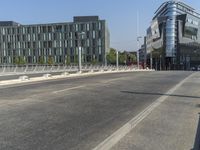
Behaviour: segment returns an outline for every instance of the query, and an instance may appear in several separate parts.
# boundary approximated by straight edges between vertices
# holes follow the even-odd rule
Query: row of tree
[[[119,56],[119,64],[122,65],[128,65],[135,64],[137,60],[136,55],[134,52],[129,52],[123,51],[125,52],[118,52]],[[116,63],[116,58],[117,50],[113,48],[111,48],[109,53],[106,56],[106,57],[108,64],[110,64],[115,65]],[[22,65],[27,63],[26,59],[22,56],[18,56],[20,57],[16,57],[14,61],[15,64],[20,64],[18,65],[22,64]],[[71,56],[67,56],[66,59],[65,63],[68,65],[72,64],[70,63],[77,64],[78,64],[78,54],[76,57],[75,55],[74,62],[71,62],[70,57]],[[51,65],[56,63],[55,62],[53,56],[49,56],[47,59],[47,64]],[[43,56],[39,57],[38,64],[45,64],[45,60]],[[97,60],[93,60],[92,59],[91,64],[96,65],[94,64],[98,64],[98,62]]]
[[[137,58],[136,53],[132,52],[128,52],[126,51],[120,52],[119,50],[118,54],[119,56],[119,64],[122,65],[127,65],[136,64],[137,62]],[[113,48],[111,48],[109,53],[107,54],[107,58],[108,64],[112,64],[115,65],[116,63],[116,58],[117,50]]]
[[[55,61],[53,56],[48,56],[47,61],[47,63],[45,63],[45,60],[43,56],[40,56],[38,62],[38,64],[46,64],[51,65],[55,64]],[[14,64],[23,65],[27,63],[27,60],[22,56],[18,56],[20,57],[16,57],[14,61]],[[71,62],[70,57],[71,56],[67,56],[65,62],[66,65],[69,65],[73,63],[74,64],[78,64],[78,55],[76,55],[73,62]],[[92,64],[94,65],[98,63],[98,61],[96,60],[92,60],[91,63]]]

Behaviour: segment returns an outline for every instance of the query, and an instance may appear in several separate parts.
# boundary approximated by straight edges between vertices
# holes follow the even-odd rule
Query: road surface
[[[163,94],[187,77],[193,73],[191,72],[135,72],[131,73],[122,73],[98,75],[87,77],[79,77],[68,79],[63,79],[47,81],[39,83],[31,83],[9,86],[0,86],[0,149],[3,150],[39,150],[37,149],[46,150],[87,150],[95,148],[100,143],[121,127],[127,122],[151,104]]]

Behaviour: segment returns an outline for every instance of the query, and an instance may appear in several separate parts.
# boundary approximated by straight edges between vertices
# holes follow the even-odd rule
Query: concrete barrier
[[[21,76],[20,75],[19,80],[24,81],[30,80],[29,79],[29,77],[27,76]]]
[[[71,75],[67,72],[65,72],[61,73],[62,76],[66,76]]]
[[[50,74],[44,74],[43,77],[46,78],[51,78],[53,76]]]

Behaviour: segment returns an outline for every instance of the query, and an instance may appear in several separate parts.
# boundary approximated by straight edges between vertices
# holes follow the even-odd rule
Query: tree
[[[78,55],[75,55],[74,62],[74,64],[78,64]]]
[[[54,60],[52,56],[48,56],[48,64],[50,65],[54,64]]]
[[[44,64],[45,62],[44,63],[44,58],[45,57],[41,56],[39,58],[39,64]]]
[[[66,64],[69,65],[71,64],[70,56],[68,54],[66,57]]]
[[[111,48],[109,53],[108,53],[106,58],[107,58],[108,63],[112,64],[116,64],[116,50],[112,48]]]
[[[15,60],[14,64],[15,62],[15,64],[22,65],[26,64],[26,61],[24,57],[22,56],[18,56]]]
[[[91,63],[93,65],[95,65],[99,62],[94,58]]]
[[[131,63],[137,62],[137,58],[136,55],[132,54],[129,54],[130,61],[133,62]]]
[[[127,55],[125,51],[121,53],[119,53],[119,64],[124,65],[126,64],[127,60]]]

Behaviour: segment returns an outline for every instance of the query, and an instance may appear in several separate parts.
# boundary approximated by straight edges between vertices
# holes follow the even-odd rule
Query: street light
[[[85,33],[86,32],[81,32],[79,33],[78,34],[78,46],[79,50],[78,55],[79,61],[78,59],[79,67],[79,73],[83,72],[82,71],[82,51],[81,40],[83,35],[84,37]]]
[[[118,71],[119,69],[119,53],[120,52],[116,51],[116,65]]]
[[[139,59],[139,54],[140,44],[140,40],[139,42],[140,38],[142,38],[143,37],[139,36],[137,38],[138,47],[137,54],[137,68],[139,69],[140,68],[139,65],[140,60]]]

